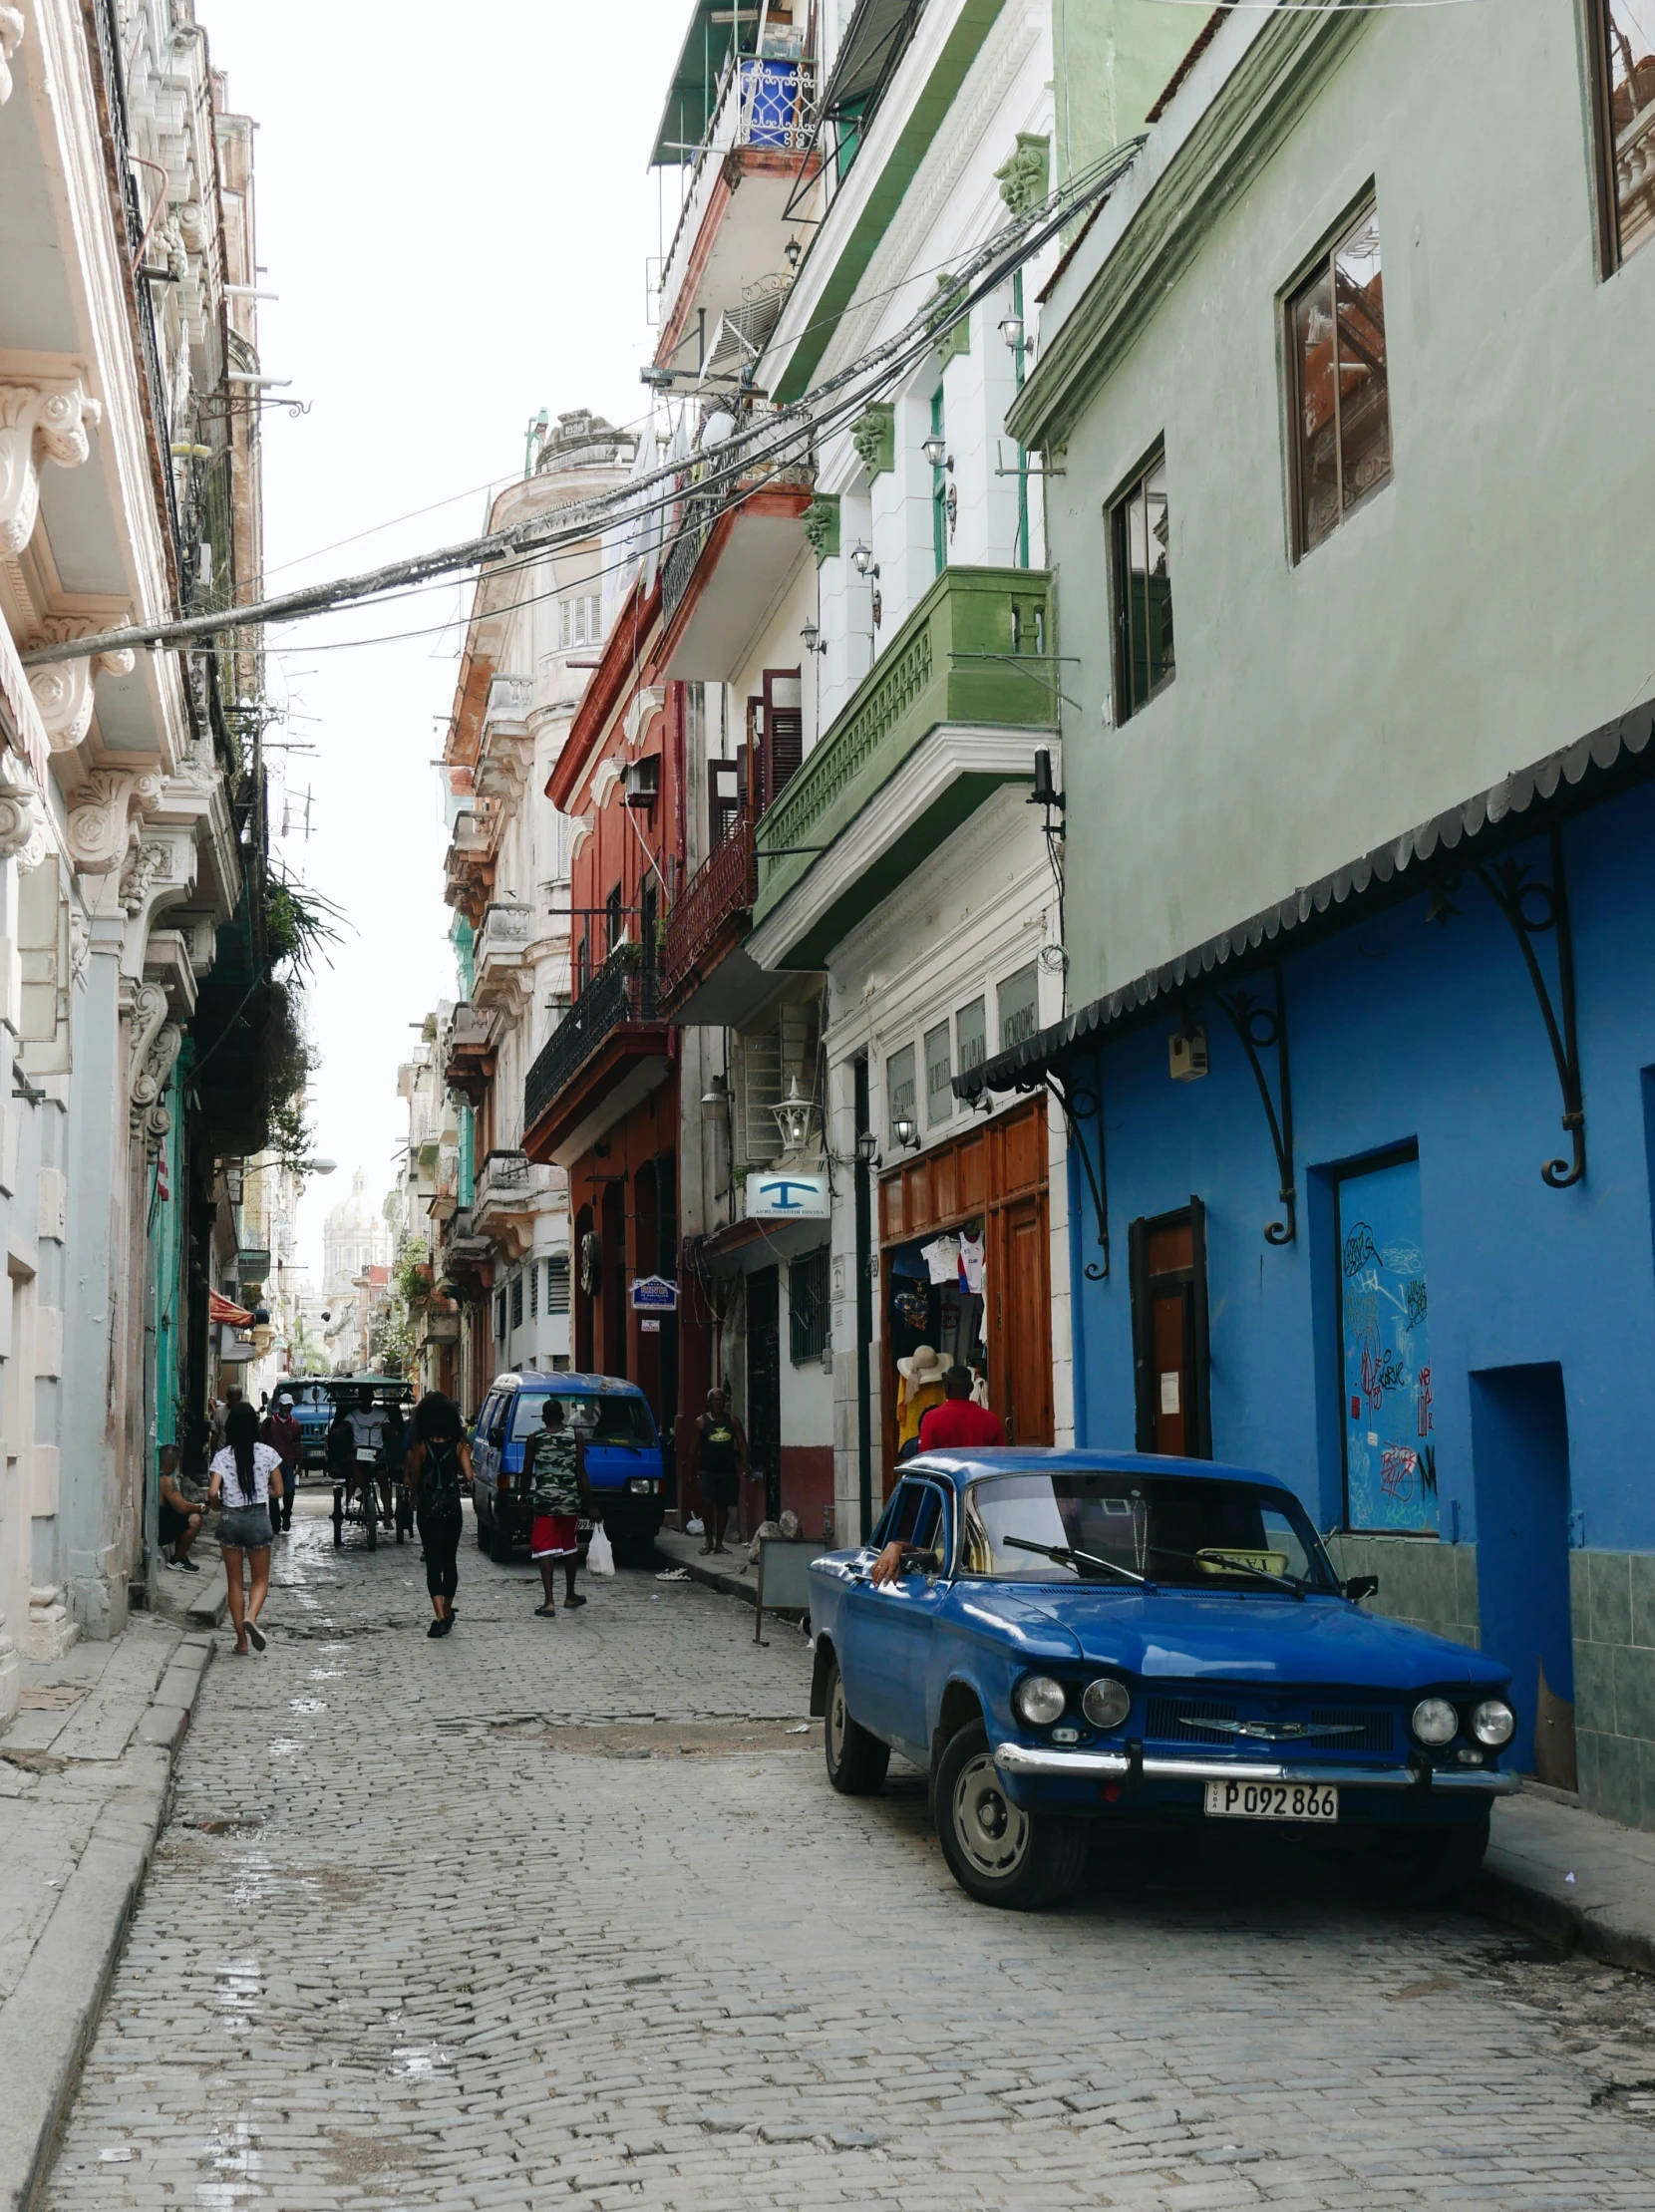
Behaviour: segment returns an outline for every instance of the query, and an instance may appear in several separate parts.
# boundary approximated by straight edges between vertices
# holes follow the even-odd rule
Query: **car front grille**
[[[1253,1700],[1211,1699],[1158,1695],[1148,1700],[1146,1739],[1175,1745],[1203,1745],[1256,1753],[1271,1746],[1269,1738],[1239,1735],[1234,1724],[1253,1721],[1303,1726],[1307,1734],[1278,1738],[1272,1746],[1288,1756],[1294,1751],[1391,1752],[1395,1743],[1395,1716],[1383,1709],[1322,1706],[1268,1705]]]

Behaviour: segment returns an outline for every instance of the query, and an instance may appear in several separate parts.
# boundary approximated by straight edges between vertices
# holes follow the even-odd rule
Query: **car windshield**
[[[1125,1586],[1141,1577],[1159,1586],[1258,1590],[1279,1579],[1300,1588],[1332,1591],[1339,1587],[1313,1528],[1297,1500],[1282,1491],[1238,1479],[1061,1469],[981,1478],[968,1488],[963,1509],[963,1572],[973,1575],[1037,1582],[1079,1580]],[[1090,1555],[1090,1559],[1053,1559],[1026,1545]]]
[[[564,1419],[591,1442],[651,1448],[656,1441],[647,1404],[641,1399],[619,1394],[574,1395],[555,1393],[564,1411]],[[547,1393],[519,1392],[513,1411],[508,1440],[523,1442],[540,1428]]]

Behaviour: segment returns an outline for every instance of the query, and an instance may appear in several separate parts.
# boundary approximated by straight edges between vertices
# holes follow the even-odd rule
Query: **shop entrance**
[[[1134,1221],[1128,1230],[1136,1386],[1137,1447],[1140,1451],[1190,1457],[1211,1457],[1207,1330],[1204,1206],[1193,1196],[1185,1210]]]
[[[880,1178],[879,1202],[884,1489],[888,1490],[899,1453],[930,1404],[941,1399],[940,1381],[925,1385],[925,1351],[936,1355],[937,1371],[955,1363],[969,1367],[984,1380],[989,1406],[1004,1419],[1011,1441],[1034,1446],[1053,1442],[1046,1107],[1039,1100],[925,1153]]]
[[[1512,1669],[1511,1702],[1518,1720],[1507,1763],[1553,1786],[1569,1790],[1577,1787],[1568,1549],[1570,1500],[1567,1421],[1560,1365],[1545,1363],[1471,1372],[1470,1379],[1482,1649]]]

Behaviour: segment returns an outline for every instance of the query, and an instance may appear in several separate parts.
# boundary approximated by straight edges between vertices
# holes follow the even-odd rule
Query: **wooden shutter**
[[[774,801],[803,764],[802,674],[798,668],[790,670],[767,670],[764,676],[764,715],[767,763],[767,804]]]

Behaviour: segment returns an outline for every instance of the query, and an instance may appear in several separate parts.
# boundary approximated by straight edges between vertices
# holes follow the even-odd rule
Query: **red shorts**
[[[531,1556],[534,1560],[563,1558],[576,1555],[578,1550],[578,1529],[577,1516],[573,1514],[535,1514],[531,1524]]]

